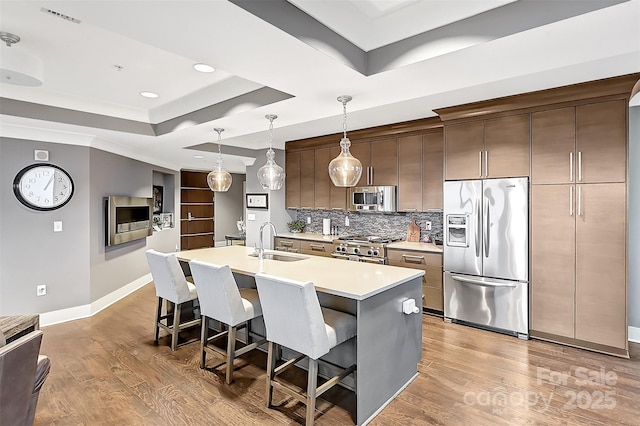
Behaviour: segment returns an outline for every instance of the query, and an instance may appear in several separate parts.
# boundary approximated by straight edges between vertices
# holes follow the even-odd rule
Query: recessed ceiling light
[[[144,92],[140,92],[140,95],[147,98],[158,98],[159,96],[159,95],[153,92],[142,91]]]
[[[196,63],[198,64],[193,65],[194,69],[200,72],[207,73],[211,73],[215,71],[215,68],[209,65],[201,63]]]
[[[203,159],[206,158],[202,155],[194,155],[194,158],[197,159]]]

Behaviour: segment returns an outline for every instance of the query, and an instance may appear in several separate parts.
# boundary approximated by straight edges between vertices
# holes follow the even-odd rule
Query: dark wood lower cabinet
[[[182,250],[211,247],[215,247],[214,194],[209,188],[207,184],[207,172],[185,171],[181,171],[181,198],[180,221],[181,236],[180,245]]]
[[[214,247],[214,234],[207,234],[205,235],[199,235],[181,236],[181,250],[188,250],[201,248]]]

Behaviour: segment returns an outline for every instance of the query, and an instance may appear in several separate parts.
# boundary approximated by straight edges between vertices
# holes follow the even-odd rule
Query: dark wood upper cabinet
[[[627,104],[625,100],[614,100],[576,106],[576,130],[577,170],[576,183],[587,183],[625,182],[627,174],[626,166],[627,150]]]
[[[446,126],[445,131],[445,166],[446,180],[478,179],[483,177],[484,125],[484,121],[471,122]]]
[[[315,204],[315,165],[314,150],[306,150],[300,152],[300,208],[305,209],[313,209]]]
[[[529,176],[530,172],[529,142],[530,128],[530,117],[528,113],[491,119],[485,122],[484,139],[485,144],[484,173],[485,178],[501,178]]]
[[[397,205],[398,211],[421,211],[423,202],[423,140],[422,135],[415,135],[398,138],[398,182]]]
[[[331,149],[327,147],[325,148],[316,148],[314,154],[315,160],[315,196],[314,207],[317,209],[330,209],[331,205],[330,194],[331,196],[331,186],[333,186],[328,173],[328,165],[331,160]]]
[[[531,180],[532,184],[570,183],[574,181],[574,173],[576,161],[575,156],[575,108],[571,107],[536,112],[531,114],[531,153],[532,157],[531,168]]]
[[[300,208],[300,196],[301,192],[300,181],[300,151],[287,151],[285,158],[285,172],[286,176],[285,187],[285,195],[286,199],[285,202],[286,208],[295,209]]]
[[[422,210],[425,211],[432,209],[443,209],[443,169],[444,165],[443,156],[444,147],[443,130],[439,129],[438,131],[431,133],[427,133],[423,135],[422,163]],[[401,165],[400,169],[405,166]]]

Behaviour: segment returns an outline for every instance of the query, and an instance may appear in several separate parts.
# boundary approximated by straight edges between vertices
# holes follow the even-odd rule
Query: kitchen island
[[[425,271],[359,262],[347,262],[324,257],[266,252],[283,256],[282,260],[264,259],[261,267],[259,258],[251,256],[253,249],[241,246],[230,246],[177,252],[178,257],[183,263],[194,259],[219,264],[228,264],[234,273],[252,277],[259,272],[301,281],[313,281],[322,305],[353,314],[357,319],[357,337],[333,349],[324,359],[342,366],[347,366],[355,362],[357,366],[357,380],[345,382],[356,394],[356,425],[365,425],[374,417],[417,376],[417,365],[421,357],[422,347],[422,319],[420,313],[403,314],[403,301],[413,298],[420,307],[421,294],[421,278]],[[325,366],[325,374],[331,374],[330,367]]]

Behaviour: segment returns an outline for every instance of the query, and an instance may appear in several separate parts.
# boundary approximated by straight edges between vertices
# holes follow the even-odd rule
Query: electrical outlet
[[[432,225],[431,221],[426,221],[425,224],[425,228],[427,231],[431,231],[432,229]]]
[[[37,286],[37,296],[42,296],[46,295],[47,291],[46,289],[46,285],[42,284]]]
[[[349,217],[347,216],[345,216],[345,227],[346,227],[350,226]]]
[[[311,224],[311,217],[307,217],[306,219],[306,223],[309,224]]]

